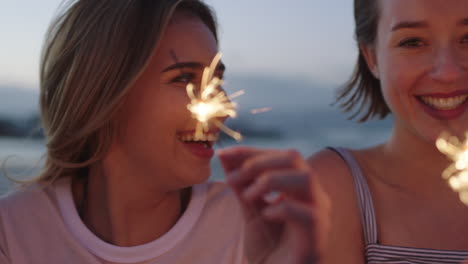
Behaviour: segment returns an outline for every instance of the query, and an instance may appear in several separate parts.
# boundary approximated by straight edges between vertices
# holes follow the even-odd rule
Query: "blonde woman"
[[[219,132],[215,127],[205,132],[206,141],[194,140],[195,123],[186,107],[189,100],[185,88],[188,82],[199,84],[203,67],[208,65],[218,51],[216,22],[210,9],[198,0],[80,0],[71,2],[50,28],[44,50],[41,67],[41,113],[47,141],[46,165],[37,179],[0,200],[0,263],[22,264],[37,263],[242,263],[311,263],[321,255],[315,246],[316,230],[323,223],[314,218],[315,185],[308,180],[309,170],[300,156],[290,151],[247,151],[240,156],[237,149],[224,151],[222,158],[235,192],[230,192],[225,184],[205,182],[210,174],[210,160],[214,153],[213,145]],[[241,168],[254,177],[274,174],[277,181],[283,183],[255,189],[252,181],[239,181],[232,167]],[[244,191],[258,197],[273,192],[282,192],[282,198],[268,203],[258,203],[258,199],[236,199],[235,193],[243,198]],[[222,78],[224,67],[221,63],[215,74]],[[276,169],[266,165],[272,162],[277,164]]]

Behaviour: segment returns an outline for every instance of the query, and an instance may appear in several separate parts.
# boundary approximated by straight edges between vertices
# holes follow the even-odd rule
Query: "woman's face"
[[[210,140],[193,142],[196,123],[187,109],[189,101],[186,90],[186,85],[190,82],[199,85],[204,67],[208,66],[217,52],[217,43],[211,31],[202,21],[189,15],[176,13],[162,38],[156,51],[145,70],[131,89],[120,116],[120,133],[113,149],[128,163],[128,167],[135,169],[133,177],[138,177],[145,182],[156,184],[162,188],[167,187],[177,189],[205,181],[210,174],[210,160],[214,152],[212,147],[218,135],[219,130],[214,127],[204,134],[209,135]],[[225,67],[220,64],[217,71],[217,76],[222,76]]]
[[[375,76],[380,79],[383,95],[394,116],[396,129],[404,129],[431,143],[444,131],[461,136],[468,127],[468,0],[380,0],[380,17],[376,43],[371,47],[364,47],[364,52],[369,65]]]

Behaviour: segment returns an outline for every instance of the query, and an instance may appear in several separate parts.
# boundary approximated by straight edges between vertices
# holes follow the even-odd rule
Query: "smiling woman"
[[[317,170],[317,176],[322,179],[334,205],[330,241],[330,251],[326,254],[325,263],[459,263],[468,258],[468,236],[464,235],[468,233],[468,211],[440,175],[449,164],[448,159],[436,149],[435,141],[444,131],[461,137],[468,129],[468,0],[445,0],[354,0],[354,9],[359,55],[354,76],[341,92],[338,99],[345,111],[356,110],[356,114],[363,114],[359,121],[365,121],[375,116],[382,117],[393,114],[393,129],[390,138],[382,144],[365,149],[353,150],[334,148],[321,151],[310,158],[310,165]]]
[[[213,155],[212,145],[219,131],[211,129],[209,140],[204,143],[187,141],[187,136],[194,133],[195,123],[186,109],[188,100],[185,88],[188,82],[196,83],[204,66],[208,65],[217,52],[216,22],[209,8],[199,1],[73,1],[51,26],[44,50],[41,71],[41,115],[47,139],[47,155],[45,168],[39,177],[20,191],[12,194],[2,200],[1,215],[3,226],[0,247],[8,263],[36,263],[41,251],[43,263],[99,263],[104,262],[133,263],[152,260],[166,263],[191,256],[190,263],[236,263],[241,261],[242,219],[239,208],[227,215],[223,208],[236,208],[237,204],[224,186],[219,184],[202,184],[210,175],[210,160]],[[191,242],[199,237],[220,233],[224,234],[202,245]],[[232,232],[222,231],[208,225],[213,222],[222,222],[232,228]],[[172,53],[176,54],[181,63],[174,61]],[[36,215],[34,220],[23,214]],[[221,78],[224,69],[216,72]],[[28,235],[17,236],[20,232]]]
[[[208,141],[194,142],[190,139],[196,124],[187,110],[188,99],[185,87],[188,82],[198,83],[203,69],[218,52],[216,22],[209,8],[197,0],[178,1],[167,0],[163,1],[72,1],[51,26],[42,57],[40,99],[42,120],[47,140],[47,154],[45,168],[38,178],[1,200],[1,219],[4,227],[1,232],[0,248],[8,263],[38,263],[39,252],[44,263],[135,263],[145,261],[172,262],[190,258],[190,263],[236,263],[242,260],[242,214],[234,198],[222,184],[203,182],[210,176],[210,160],[214,153],[212,146],[219,131],[214,129],[206,132]],[[215,228],[209,224],[220,221],[231,228],[227,230]],[[210,234],[219,234],[201,244],[192,242]],[[224,219],[227,214],[224,208],[231,208],[228,219]],[[224,70],[220,67],[217,73],[221,78]],[[179,61],[175,61],[171,54],[175,54]],[[17,237],[18,233],[28,233]]]

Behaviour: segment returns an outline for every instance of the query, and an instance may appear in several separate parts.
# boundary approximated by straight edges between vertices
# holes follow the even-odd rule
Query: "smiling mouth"
[[[199,144],[203,145],[206,149],[212,148],[215,143],[218,139],[219,134],[218,133],[214,134],[203,134],[201,138],[197,138],[196,140],[194,134],[180,134],[178,135],[178,139],[184,143],[189,144]]]
[[[425,96],[417,96],[417,97],[421,102],[430,107],[436,110],[452,110],[456,109],[462,105],[466,102],[468,98],[468,94],[463,94],[465,95],[461,95],[449,97],[445,97]]]

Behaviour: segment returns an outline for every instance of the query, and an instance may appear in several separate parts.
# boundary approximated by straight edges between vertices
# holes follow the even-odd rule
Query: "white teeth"
[[[420,99],[427,105],[439,110],[450,110],[454,109],[458,107],[465,102],[468,97],[468,95],[459,95],[461,96],[457,96],[446,98],[441,98],[426,96],[421,96]]]
[[[194,135],[185,135],[179,136],[179,139],[183,141],[211,141],[213,142],[218,140],[218,134],[203,134],[200,139],[199,137],[196,140]]]

